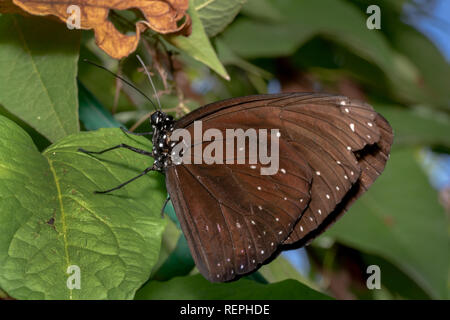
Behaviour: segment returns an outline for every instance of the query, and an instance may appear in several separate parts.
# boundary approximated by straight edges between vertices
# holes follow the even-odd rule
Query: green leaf
[[[397,106],[391,106],[374,104],[376,110],[382,114],[389,122],[394,129],[395,137],[395,146],[404,145],[438,145],[450,147],[450,120],[446,114],[441,115],[426,108],[418,109],[411,109],[401,108]]]
[[[177,244],[175,248],[170,254],[165,261],[158,270],[152,277],[152,280],[165,281],[170,279],[174,277],[187,275],[192,271],[195,266],[195,263],[190,252],[187,241],[183,234],[181,234],[178,240]]]
[[[383,1],[382,7],[398,5],[399,15],[383,14],[382,21],[383,25],[382,30],[389,39],[392,47],[405,56],[413,63],[418,72],[417,84],[413,88],[423,92],[427,101],[439,107],[449,109],[450,91],[447,84],[450,83],[450,65],[441,52],[426,35],[415,28],[411,25],[405,23],[397,16],[402,14],[402,3],[390,1]],[[409,1],[408,6],[417,6],[416,10],[420,12],[422,4]],[[372,0],[364,0],[369,3]],[[386,8],[381,10],[385,12]]]
[[[244,275],[244,279],[246,279],[254,281],[258,283],[264,284],[268,284],[269,283],[262,274],[258,271],[251,273],[245,276]]]
[[[2,15],[0,19],[0,102],[7,110],[27,123],[52,142],[79,131],[78,114],[78,105],[76,80],[80,35],[80,31],[71,31],[63,24],[42,18],[17,16],[13,15]]]
[[[228,24],[232,22],[235,17],[239,12],[242,6],[246,0],[194,0],[195,8],[203,24],[206,33],[208,37],[212,37],[223,31]]]
[[[262,300],[269,299],[274,300],[287,299],[291,300],[304,299],[329,299],[331,298],[310,288],[294,280],[286,280],[281,282],[270,284],[261,284],[251,280],[243,279],[229,283],[211,283],[200,275],[175,278],[166,282],[151,281],[148,283],[136,293],[136,299],[143,300],[171,299],[202,300],[212,299],[243,300]]]
[[[375,65],[384,72],[395,96],[409,102],[425,101],[426,96],[419,85],[420,79],[416,66],[405,56],[391,49],[390,45],[383,33],[377,30],[369,30],[366,25],[367,14],[347,1],[333,0],[302,1],[296,0],[288,0],[284,1],[269,1],[284,18],[279,21],[263,21],[245,17],[237,20],[221,35],[221,39],[238,55],[244,58],[290,56],[302,45],[314,37],[319,36],[341,45],[354,54]],[[345,64],[345,60],[341,59],[340,64]],[[334,58],[339,60],[339,55]]]
[[[343,243],[359,250],[380,256],[393,263],[411,277],[432,297],[445,299],[447,295],[447,281],[449,266],[449,247],[446,217],[445,212],[438,202],[438,195],[430,186],[426,177],[417,162],[414,150],[407,148],[392,151],[385,171],[367,193],[353,205],[349,212],[324,234],[335,238]],[[381,277],[383,283],[383,269]]]
[[[38,152],[31,139],[20,127],[6,118],[0,116],[0,287],[13,297],[20,299],[131,299],[137,289],[148,279],[152,267],[157,261],[165,222],[159,215],[164,198],[163,182],[157,172],[143,177],[121,189],[109,194],[94,194],[93,191],[108,189],[135,176],[151,164],[147,158],[126,150],[117,150],[95,157],[77,151],[79,146],[89,150],[99,150],[122,143],[151,150],[151,145],[147,139],[140,137],[128,137],[118,129],[105,129],[68,136],[45,150],[42,154]],[[67,268],[72,265],[78,266],[81,271],[81,290],[67,288],[66,283],[68,279]]]
[[[168,41],[178,48],[185,52],[193,58],[205,64],[225,79],[229,81],[229,76],[216,54],[209,40],[196,10],[191,5],[188,12],[192,20],[192,33],[189,37],[179,36],[167,36]]]
[[[277,282],[289,279],[293,279],[298,281],[316,290],[319,290],[318,286],[314,282],[300,274],[298,270],[286,259],[281,255],[275,259],[268,264],[262,266],[259,271],[270,283]]]
[[[274,4],[269,0],[247,0],[241,9],[241,13],[248,16],[263,20],[270,21],[278,22],[283,20],[283,17],[279,10],[277,9],[275,4]]]
[[[293,27],[285,23],[273,24],[246,18],[242,18],[237,20],[219,37],[239,56],[246,59],[264,57],[270,57],[287,56],[293,54],[301,44],[305,42],[315,34],[311,27],[299,28],[293,32]]]
[[[267,79],[273,78],[272,74],[252,64],[236,55],[224,42],[219,39],[218,38],[215,42],[217,52],[219,57],[223,64],[228,65],[226,64],[234,65],[240,68],[253,75]]]
[[[87,130],[95,130],[101,128],[118,128],[124,126],[114,118],[111,113],[106,109],[103,106],[89,90],[78,80],[79,96],[79,113],[80,119],[84,125]]]

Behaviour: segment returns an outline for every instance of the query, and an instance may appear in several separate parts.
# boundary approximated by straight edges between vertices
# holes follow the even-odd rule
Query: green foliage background
[[[448,152],[450,145],[450,67],[438,50],[424,35],[405,22],[403,8],[407,4],[419,6],[415,2],[380,0],[191,0],[189,12],[194,24],[191,37],[157,35],[148,30],[137,51],[151,66],[164,110],[177,116],[206,103],[234,96],[267,92],[269,80],[278,79],[283,90],[335,92],[366,100],[389,120],[395,132],[395,143],[386,170],[373,186],[339,222],[307,248],[311,269],[309,275],[301,275],[282,255],[255,273],[234,283],[211,284],[198,274],[171,206],[166,208],[166,219],[160,213],[166,194],[163,177],[154,172],[111,195],[94,195],[91,191],[106,189],[127,180],[152,164],[147,158],[120,149],[95,158],[78,153],[78,147],[99,150],[122,142],[150,150],[152,144],[145,138],[124,135],[117,127],[126,126],[148,132],[148,123],[142,120],[153,110],[151,104],[126,85],[117,91],[118,82],[108,74],[82,62],[82,57],[97,62],[129,79],[146,93],[150,89],[134,55],[120,61],[113,60],[96,47],[91,31],[70,31],[62,24],[48,19],[2,14],[0,20],[0,298],[35,299],[447,299],[449,291],[449,264],[448,217],[421,166],[421,151],[427,148]],[[367,265],[379,264],[382,274],[382,290],[368,290],[365,285]],[[368,30],[366,8],[372,4],[380,5],[382,18],[381,30]],[[67,267],[78,264],[82,271],[82,288],[69,290],[66,285]],[[118,12],[110,18],[124,29],[139,13]]]

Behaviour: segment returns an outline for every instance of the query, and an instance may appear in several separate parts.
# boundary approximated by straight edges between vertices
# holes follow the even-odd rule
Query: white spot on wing
[[[350,123],[350,125],[349,125],[353,133],[354,131],[355,133],[355,127],[354,123]]]

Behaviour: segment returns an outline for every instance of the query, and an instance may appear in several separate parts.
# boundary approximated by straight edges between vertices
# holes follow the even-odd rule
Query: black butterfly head
[[[166,116],[162,111],[157,111],[153,113],[150,118],[151,125],[156,127],[160,127]]]

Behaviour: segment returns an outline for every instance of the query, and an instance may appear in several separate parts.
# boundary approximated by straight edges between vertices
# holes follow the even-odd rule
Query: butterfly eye
[[[155,112],[151,115],[150,120],[153,125],[159,124],[158,123],[160,119],[160,117],[159,112]]]

